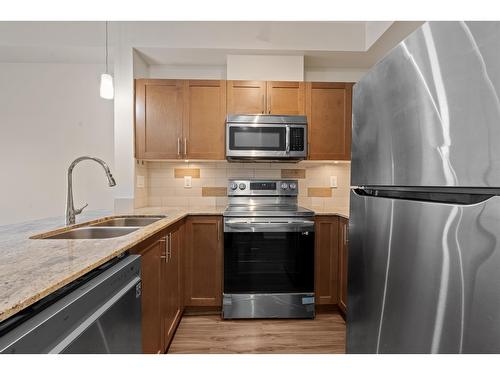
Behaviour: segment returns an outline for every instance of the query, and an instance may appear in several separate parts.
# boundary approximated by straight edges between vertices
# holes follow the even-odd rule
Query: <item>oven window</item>
[[[231,150],[252,150],[275,151],[281,151],[285,150],[286,144],[286,127],[247,127],[233,126],[229,128],[229,141]]]
[[[299,232],[283,233],[256,232],[252,233],[231,232],[225,234],[224,267],[224,293],[298,293],[314,291],[314,232],[303,233]]]

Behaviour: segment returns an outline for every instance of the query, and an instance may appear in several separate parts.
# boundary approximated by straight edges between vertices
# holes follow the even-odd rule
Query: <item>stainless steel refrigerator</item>
[[[347,353],[500,353],[500,22],[429,22],[420,27],[377,64],[353,87],[353,139],[351,173],[351,203],[349,233],[349,271],[347,325]]]

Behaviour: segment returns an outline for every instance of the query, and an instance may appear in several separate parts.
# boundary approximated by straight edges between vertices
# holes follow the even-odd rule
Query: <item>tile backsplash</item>
[[[299,179],[299,204],[314,209],[333,209],[345,210],[349,207],[350,162],[318,162],[306,161],[298,163],[231,163],[224,161],[190,162],[178,161],[136,161],[135,207],[156,206],[183,207],[214,207],[227,205],[227,183],[229,178],[278,178]],[[184,176],[191,176],[191,188],[184,188]],[[330,188],[331,176],[336,176],[338,187]],[[145,185],[140,185],[143,180]]]

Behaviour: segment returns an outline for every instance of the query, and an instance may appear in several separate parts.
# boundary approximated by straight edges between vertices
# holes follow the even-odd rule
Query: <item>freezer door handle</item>
[[[388,187],[376,186],[360,186],[353,188],[353,192],[360,196],[376,197],[383,198],[430,202],[446,204],[463,205],[471,205],[483,202],[495,196],[500,195],[500,188],[468,188],[446,187],[402,187],[392,186]]]

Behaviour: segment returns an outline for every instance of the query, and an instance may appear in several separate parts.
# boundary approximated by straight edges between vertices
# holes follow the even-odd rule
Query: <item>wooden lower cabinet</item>
[[[161,324],[162,326],[160,287],[162,274],[161,269],[161,257],[164,252],[164,241],[157,239],[147,244],[139,245],[135,253],[141,255],[141,259],[142,319],[142,343],[143,353],[148,354],[162,353],[162,337]]]
[[[208,306],[217,307],[221,306],[222,288],[222,275],[223,233],[222,217],[218,216],[192,216],[187,218],[185,232],[185,260],[186,262],[184,270],[185,274],[184,283],[185,287],[184,296],[184,305],[189,307],[200,306]]]
[[[141,255],[142,299],[142,339],[143,353],[153,354],[166,352],[172,340],[183,313],[185,305],[190,306],[220,306],[222,291],[222,250],[223,232],[221,216],[192,216],[170,226],[158,234],[145,240],[130,251]]]
[[[338,305],[339,308],[345,315],[347,306],[347,279],[348,233],[348,219],[339,216],[327,215],[321,215],[315,217],[315,296],[317,305]]]
[[[137,246],[132,252],[141,255],[142,301],[142,341],[143,353],[149,354],[162,353],[166,352],[181,318],[183,310],[182,289],[183,291],[182,264],[184,221],[169,227],[154,237],[147,239]]]
[[[339,299],[338,291],[339,273],[339,253],[338,249],[339,241],[339,218],[336,216],[317,216],[315,219],[315,299],[317,305],[333,305],[338,303]]]
[[[163,342],[163,351],[166,352],[182,316],[183,309],[182,298],[182,254],[183,236],[184,226],[178,225],[170,230],[166,237],[166,247],[165,256],[162,260],[162,281],[160,293],[162,294],[162,328],[164,341]]]
[[[348,275],[348,219],[340,217],[339,220],[339,287],[339,307],[343,312],[345,314],[347,310],[347,299],[348,291],[347,287]]]

